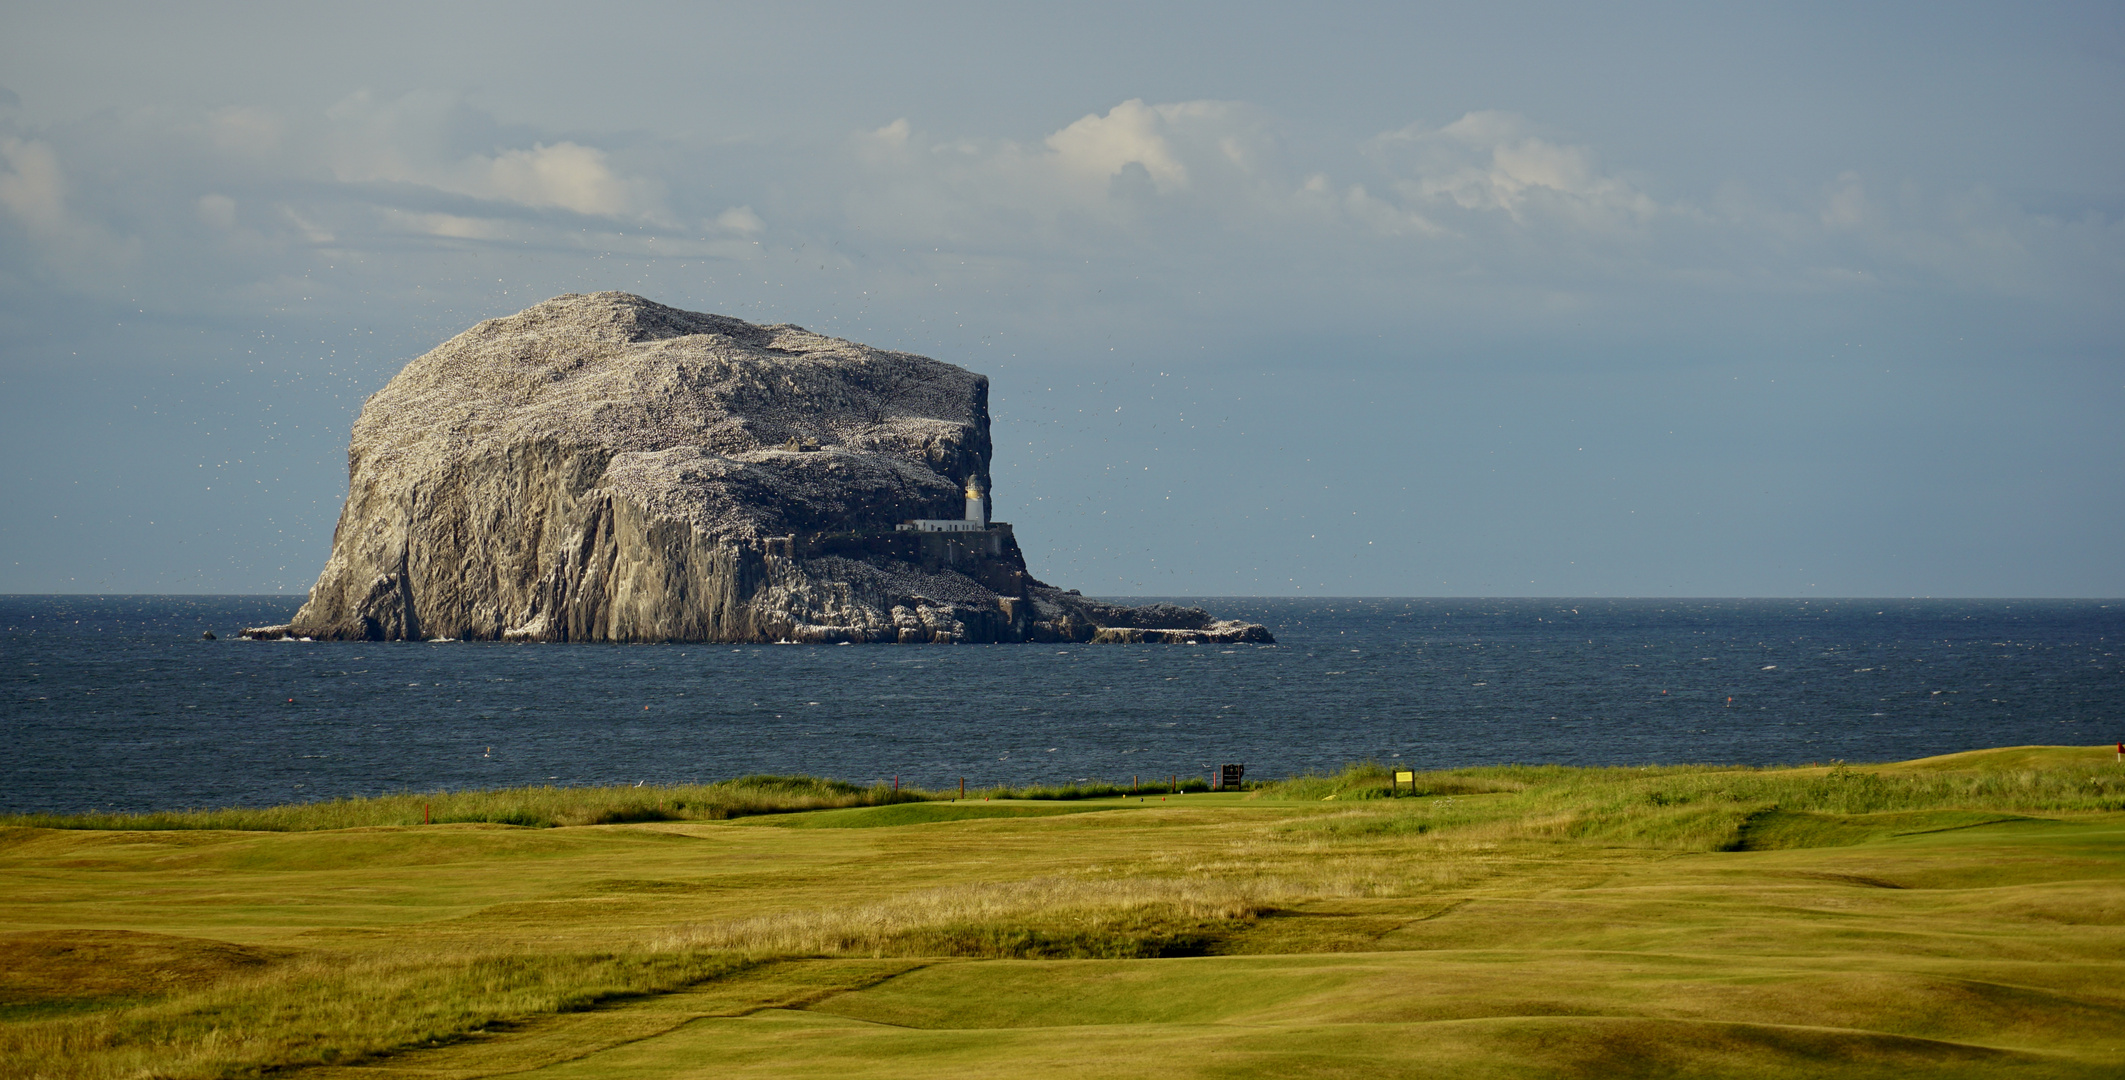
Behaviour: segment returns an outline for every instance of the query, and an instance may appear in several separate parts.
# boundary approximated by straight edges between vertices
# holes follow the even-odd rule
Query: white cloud
[[[1777,216],[1785,236],[1808,229],[1818,238],[1820,262],[1811,269],[1823,280],[1946,286],[1968,293],[2026,297],[2050,304],[2091,302],[2108,307],[2117,281],[2125,277],[2125,219],[2090,212],[2074,218],[2031,213],[1985,188],[1937,195],[1911,182],[1884,184],[1849,170],[1823,186],[1812,212],[1790,211]]]
[[[1480,296],[1515,310],[1569,310],[1647,291],[1763,289],[1783,294],[1876,288],[1891,281],[1999,293],[2083,288],[2102,273],[2068,275],[2067,266],[2114,266],[2125,244],[2107,221],[2058,221],[2017,214],[1991,198],[1948,200],[1905,193],[1883,202],[1855,175],[1840,176],[1816,202],[1758,205],[1739,187],[1704,193],[1707,205],[1655,196],[1651,182],[1607,166],[1594,148],[1551,133],[1515,112],[1474,111],[1444,125],[1415,124],[1341,147],[1314,143],[1301,155],[1277,137],[1275,121],[1243,103],[1202,101],[1161,104],[1132,99],[1073,121],[1034,142],[931,135],[903,117],[851,141],[851,170],[818,169],[814,188],[778,187],[778,229],[826,238],[841,230],[936,255],[935,280],[978,258],[1031,266],[1128,268],[1129,280],[1246,280],[1266,294],[1294,285],[1291,268],[1304,267],[1303,284],[1324,292],[1375,295],[1396,281],[1438,295]],[[989,289],[999,278],[990,268],[967,285]],[[1541,297],[1572,296],[1564,308]]]
[[[47,268],[92,290],[101,290],[109,284],[97,281],[101,275],[138,257],[138,241],[119,237],[96,221],[78,216],[69,206],[68,184],[56,149],[47,141],[0,137],[0,203],[23,226]]]
[[[903,117],[868,134],[868,138],[885,148],[896,149],[905,147],[909,140],[911,132],[911,126],[907,118]]]
[[[327,153],[334,176],[345,182],[408,182],[455,194],[537,208],[558,208],[588,215],[670,222],[663,185],[653,178],[623,175],[614,169],[605,151],[566,140],[486,153],[458,151],[461,104],[453,99],[417,93],[391,102],[377,102],[365,92],[350,97],[327,112],[336,125],[327,133]]]
[[[196,204],[196,213],[201,221],[215,228],[225,230],[233,228],[236,223],[236,202],[228,196],[216,194],[209,194],[200,197]]]
[[[1856,231],[1866,223],[1868,216],[1867,201],[1864,182],[1856,173],[1848,171],[1839,176],[1837,180],[1827,191],[1819,217],[1820,222],[1826,229],[1837,232]]]
[[[496,241],[508,239],[512,234],[507,224],[496,220],[443,213],[413,213],[395,210],[385,210],[382,215],[385,221],[407,232],[440,238]]]
[[[56,154],[49,144],[12,138],[0,139],[0,158],[4,158],[9,171],[0,172],[0,202],[34,234],[52,234],[66,229],[65,184]]]
[[[1113,107],[1105,116],[1090,114],[1047,137],[1044,142],[1058,167],[1069,172],[1092,177],[1103,183],[1133,163],[1143,166],[1161,194],[1188,187],[1188,172],[1165,135],[1175,125],[1218,118],[1219,103],[1199,102],[1148,107],[1139,99],[1131,99]]]
[[[315,245],[330,244],[339,238],[328,228],[309,219],[293,207],[282,203],[278,208],[282,217],[299,233],[306,242]]]
[[[1243,103],[1204,100],[1161,104],[1132,99],[1073,121],[1032,147],[1017,142],[927,138],[903,118],[857,139],[855,156],[867,169],[850,199],[866,227],[967,241],[1017,231],[1021,242],[1043,231],[1102,222],[1135,237],[1218,222],[1220,229],[1319,248],[1384,240],[1424,243],[1425,258],[1496,261],[1495,241],[1508,232],[1521,245],[1633,242],[1658,219],[1695,220],[1703,215],[1684,205],[1663,205],[1633,183],[1603,169],[1593,150],[1540,136],[1526,117],[1480,110],[1442,127],[1415,125],[1373,137],[1344,160],[1301,160],[1282,145],[1268,119]]]
[[[1917,283],[1997,293],[2064,295],[2114,278],[2125,241],[2114,221],[2041,218],[1988,194],[1949,199],[1846,172],[1803,199],[1760,201],[1739,184],[1705,194],[1707,210],[1653,196],[1651,183],[1605,166],[1597,152],[1512,113],[1479,110],[1442,126],[1417,124],[1358,141],[1288,143],[1277,120],[1242,102],[1127,100],[1019,141],[925,132],[907,117],[830,145],[664,143],[623,149],[507,127],[449,96],[414,94],[386,101],[355,94],[320,118],[250,106],[188,113],[166,108],[29,135],[0,125],[0,219],[33,241],[0,259],[0,275],[31,268],[84,293],[123,287],[200,299],[266,278],[298,280],[307,262],[430,267],[428,252],[508,245],[496,275],[591,255],[756,263],[827,276],[859,295],[936,295],[952,287],[1039,297],[1079,288],[1086,297],[1174,289],[1205,305],[1306,290],[1337,306],[1398,294],[1463,312],[1486,299],[1519,310],[1542,296],[1621,297],[1636,289],[1853,289]]]
[[[748,206],[738,206],[726,210],[717,217],[713,224],[719,228],[744,235],[753,235],[765,230],[767,223]]]
[[[231,106],[214,111],[206,120],[206,128],[210,142],[219,149],[259,159],[271,158],[285,150],[287,123],[283,117],[268,109],[255,106]]]
[[[564,141],[548,145],[536,145],[530,150],[510,150],[491,158],[469,157],[461,164],[461,174],[471,181],[459,190],[466,194],[496,197],[534,207],[558,207],[589,215],[620,217],[662,217],[663,213],[661,186],[652,180],[619,177],[609,166],[605,152]]]
[[[858,227],[919,242],[1060,245],[1067,250],[1102,238],[1085,228],[1095,224],[1125,231],[1134,241],[1203,217],[1269,220],[1293,214],[1288,182],[1275,179],[1281,162],[1269,125],[1257,110],[1242,103],[1203,100],[1155,105],[1134,98],[1065,125],[1032,144],[1011,140],[936,137],[915,129],[905,118],[855,137],[850,148],[861,172],[837,195]]]
[[[1339,201],[1341,210],[1351,219],[1380,234],[1390,236],[1415,235],[1438,237],[1449,235],[1448,231],[1418,212],[1374,196],[1361,184],[1354,184],[1343,193]],[[1307,192],[1318,194],[1321,186],[1325,186],[1325,177],[1320,185],[1309,182]]]
[[[1621,179],[1601,171],[1597,155],[1589,148],[1561,144],[1533,136],[1531,122],[1516,113],[1479,110],[1436,130],[1417,124],[1375,137],[1366,149],[1398,176],[1397,191],[1416,202],[1449,202],[1466,211],[1498,211],[1524,226],[1542,221],[1573,228],[1615,230],[1644,224],[1668,209]]]

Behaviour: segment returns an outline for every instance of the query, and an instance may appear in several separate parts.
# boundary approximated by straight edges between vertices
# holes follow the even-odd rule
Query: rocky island
[[[783,642],[1271,642],[1262,625],[1216,620],[1198,607],[1108,604],[1033,579],[1009,525],[990,521],[988,379],[947,363],[776,325],[678,310],[627,293],[565,295],[472,328],[410,363],[366,403],[351,432],[348,492],[327,564],[291,624],[246,630],[248,638]]]

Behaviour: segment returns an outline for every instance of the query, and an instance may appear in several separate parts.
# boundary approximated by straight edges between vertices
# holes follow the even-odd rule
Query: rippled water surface
[[[272,803],[405,789],[717,779],[753,772],[796,772],[937,786],[1189,774],[1240,761],[1256,779],[1378,758],[1428,767],[1509,761],[1601,764],[1892,760],[1996,745],[2105,743],[2125,737],[2125,682],[2115,653],[2125,636],[2125,604],[2102,601],[1220,599],[1191,602],[1270,625],[1278,646],[779,646],[249,642],[232,639],[237,627],[287,620],[299,597],[1,597],[0,810],[140,809]]]

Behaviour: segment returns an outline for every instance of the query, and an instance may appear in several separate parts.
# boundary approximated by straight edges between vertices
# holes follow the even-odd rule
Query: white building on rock
[[[964,519],[915,519],[898,526],[898,531],[937,532],[954,532],[987,531],[989,525],[985,494],[976,480],[970,478],[965,491],[966,507]]]

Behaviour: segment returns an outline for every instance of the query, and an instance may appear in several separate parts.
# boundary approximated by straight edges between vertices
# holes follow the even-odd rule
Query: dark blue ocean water
[[[238,627],[287,620],[298,597],[0,597],[0,811],[138,809],[265,804],[388,791],[547,783],[681,782],[781,771],[935,786],[1201,774],[1220,762],[1245,762],[1250,778],[1273,777],[1373,758],[1429,767],[1516,761],[1585,764],[1895,760],[1995,745],[2107,743],[2125,736],[2125,603],[2110,601],[1219,599],[1197,601],[1217,614],[1268,623],[1278,646],[777,646],[249,642],[232,639]]]

